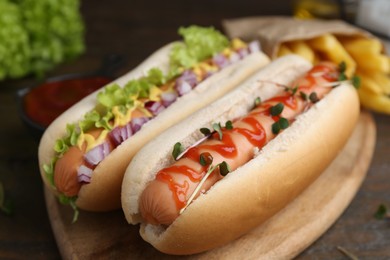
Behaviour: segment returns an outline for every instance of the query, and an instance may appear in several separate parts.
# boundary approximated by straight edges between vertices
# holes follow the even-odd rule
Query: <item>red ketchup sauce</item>
[[[238,120],[239,121],[246,123],[247,127],[243,128],[235,127],[229,130],[224,128],[222,130],[222,139],[216,144],[209,144],[207,140],[199,145],[188,150],[183,157],[199,163],[202,151],[208,151],[220,154],[224,159],[230,159],[237,156],[237,148],[233,141],[231,134],[238,134],[242,136],[255,147],[261,148],[266,144],[267,140],[266,132],[264,128],[256,118],[260,116],[271,118],[275,122],[280,119],[280,115],[276,116],[272,116],[269,109],[276,104],[281,103],[297,113],[304,108],[298,104],[304,101],[297,95],[286,93],[270,99],[259,105],[246,116]],[[156,179],[167,183],[176,203],[177,209],[180,209],[186,206],[186,198],[189,188],[189,184],[186,180],[184,183],[176,183],[171,174],[182,174],[188,177],[191,181],[199,183],[207,172],[208,166],[202,166],[200,172],[187,166],[173,166],[160,170],[157,174]],[[313,75],[313,73],[325,73],[319,77],[329,82],[337,80],[337,72],[328,66],[318,65],[313,68],[302,80],[302,84],[299,86],[299,90],[308,93],[313,90],[316,85],[318,75]],[[218,133],[214,133],[210,138],[216,140],[220,139]],[[219,174],[215,170],[212,174]],[[214,165],[220,162],[213,162]]]
[[[49,82],[43,84],[31,90],[24,98],[24,109],[27,115],[31,120],[40,125],[46,127],[56,118],[62,113],[74,104],[86,96],[98,89],[111,82],[111,79],[104,77],[90,77],[86,78],[69,79],[61,81]]]
[[[225,158],[233,158],[237,156],[237,148],[231,136],[232,133],[237,133],[245,137],[253,146],[262,147],[266,141],[266,136],[264,128],[261,125],[253,116],[248,116],[240,120],[251,126],[247,128],[238,128],[237,127],[230,130],[226,129],[222,129],[222,139],[219,144],[208,144],[206,142],[188,150],[184,157],[192,160],[199,163],[201,151],[207,150],[219,154]],[[202,166],[201,172],[195,170],[187,166],[176,166],[174,165],[163,169],[157,173],[156,179],[164,182],[168,184],[169,188],[172,192],[176,205],[178,209],[183,208],[186,204],[186,197],[189,186],[187,181],[181,184],[174,181],[171,174],[179,173],[188,177],[193,182],[200,182],[207,172],[208,166]],[[214,133],[212,136],[213,139],[218,139],[218,133]],[[212,174],[217,174],[215,170]],[[252,130],[248,129],[248,128],[252,128]]]

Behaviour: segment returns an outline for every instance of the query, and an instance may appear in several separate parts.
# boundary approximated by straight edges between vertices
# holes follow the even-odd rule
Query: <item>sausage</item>
[[[290,123],[312,103],[316,102],[325,96],[332,89],[326,83],[337,81],[338,76],[337,67],[329,63],[322,63],[312,68],[306,76],[294,83],[292,87],[286,88],[286,92],[260,104],[246,116],[233,122],[233,129],[223,128],[221,141],[218,133],[214,133],[211,137],[199,145],[189,149],[183,157],[172,165],[159,171],[155,180],[149,183],[142,193],[139,205],[139,209],[144,220],[148,223],[155,225],[169,225],[180,215],[180,211],[187,206],[188,200],[196,189],[209,168],[210,164],[204,166],[200,162],[200,155],[210,155],[212,159],[212,164],[217,165],[225,161],[233,171],[253,158],[255,149],[260,149],[278,134],[272,130],[272,125],[281,118],[285,118]],[[206,191],[214,184],[223,177],[216,168],[204,182],[199,193],[195,195],[195,198]],[[284,105],[281,114],[275,115],[270,112],[272,107],[280,107],[280,103]]]
[[[74,146],[70,147],[57,161],[55,165],[54,172],[54,182],[56,187],[58,191],[69,197],[73,197],[77,195],[81,187],[84,183],[78,180],[78,169],[83,165],[91,169],[95,169],[96,165],[92,165],[87,162],[84,157],[87,151],[87,143],[85,140],[81,146],[82,147]],[[93,128],[85,133],[92,136],[96,139],[102,134],[104,128]],[[107,143],[109,148],[110,153],[115,147],[115,144],[108,135],[101,141]],[[131,114],[131,118],[139,118],[145,116],[139,109],[135,109]]]

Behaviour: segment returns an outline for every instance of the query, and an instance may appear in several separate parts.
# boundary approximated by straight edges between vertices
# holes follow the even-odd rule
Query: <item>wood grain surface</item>
[[[362,112],[357,126],[347,144],[334,161],[318,179],[302,194],[284,209],[263,225],[233,242],[220,248],[196,255],[174,258],[199,259],[236,259],[240,257],[247,259],[289,259],[296,256],[309,246],[329,228],[343,212],[355,195],[365,177],[373,155],[376,137],[375,124],[371,115],[366,112]],[[122,259],[126,258],[139,259],[157,258],[162,259],[173,257],[159,252],[141,239],[138,233],[139,226],[132,226],[127,224],[121,211],[106,213],[93,213],[81,212],[79,220],[72,225],[72,212],[69,207],[59,204],[50,192],[46,192],[46,202],[50,220],[63,259],[92,259],[99,258]]]

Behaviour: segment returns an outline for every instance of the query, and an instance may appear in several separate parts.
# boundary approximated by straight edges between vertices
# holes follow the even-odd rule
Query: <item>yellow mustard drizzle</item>
[[[145,116],[149,118],[154,116],[153,115],[153,114],[144,107],[144,104],[146,103],[137,100],[136,102],[135,100],[135,105],[136,109],[137,109],[142,112]]]
[[[109,132],[108,130],[103,130],[100,134],[96,139],[90,134],[87,134],[83,132],[79,136],[77,144],[79,149],[81,149],[84,142],[86,143],[86,152],[90,150],[96,146],[102,143],[105,139]]]
[[[154,86],[150,89],[149,96],[149,100],[154,101],[160,101],[161,99],[160,97],[163,92],[161,89],[156,86]]]
[[[132,114],[135,110],[139,110],[140,111],[147,117],[152,117],[153,115],[145,108],[144,107],[145,102],[139,100],[135,100],[133,106],[127,110],[125,114],[123,114],[120,110],[118,106],[113,107],[112,112],[114,116],[114,123],[113,128],[117,127],[118,126],[123,126],[130,122],[132,118]]]
[[[144,102],[135,99],[133,106],[127,110],[125,114],[121,112],[119,106],[115,106],[112,108],[112,112],[114,115],[114,123],[113,128],[126,125],[127,123],[131,121],[132,117],[132,112],[137,109],[143,113],[147,117],[152,117],[152,114],[148,110],[144,108]],[[98,145],[102,143],[106,138],[109,132],[110,131],[105,129],[101,133],[96,139],[90,134],[85,133],[81,132],[77,140],[77,145],[79,149],[82,149],[83,144],[86,143],[87,147],[86,148],[86,152]]]
[[[235,38],[231,41],[231,45],[233,49],[238,50],[236,49],[246,48],[247,46],[247,44],[241,40],[237,38]]]
[[[222,52],[223,55],[227,57],[231,57],[230,56],[232,52],[232,49],[230,48],[225,48]]]
[[[124,125],[131,120],[131,114],[134,109],[134,107],[131,108],[127,110],[125,114],[120,111],[120,107],[119,106],[115,106],[112,108],[112,112],[114,116],[114,123],[113,128],[118,126],[122,126]]]
[[[192,70],[195,74],[197,77],[198,81],[204,80],[203,79],[208,72],[214,72],[218,71],[218,67],[216,65],[212,65],[207,62],[202,62],[198,64],[194,66],[194,67]]]
[[[160,87],[154,86],[150,88],[149,95],[148,99],[142,101],[138,99],[138,93],[128,97],[130,99],[134,99],[134,103],[132,107],[127,109],[126,113],[122,113],[119,106],[114,106],[111,111],[114,116],[114,124],[112,128],[125,125],[131,121],[133,111],[137,109],[147,117],[149,118],[153,116],[151,112],[147,110],[144,106],[146,101],[161,101],[161,93],[173,91],[175,85],[173,80],[164,91]],[[99,136],[95,138],[90,134],[88,134],[81,132],[77,141],[77,145],[80,149],[85,142],[87,145],[86,152],[103,142],[107,136],[110,130],[103,130]],[[218,71],[218,66],[211,64],[206,60],[197,64],[193,66],[192,70],[198,78],[198,81],[202,81],[208,72],[214,72]],[[246,48],[247,44],[239,39],[236,38],[231,41],[231,46],[223,50],[222,54],[229,58],[233,51],[242,48]]]

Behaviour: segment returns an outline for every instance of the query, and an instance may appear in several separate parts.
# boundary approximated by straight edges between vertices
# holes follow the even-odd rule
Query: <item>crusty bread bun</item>
[[[271,63],[251,77],[240,86],[209,106],[197,112],[185,120],[169,129],[146,145],[133,159],[126,171],[122,186],[122,207],[127,221],[132,224],[141,223],[140,234],[148,242],[162,252],[180,255],[197,253],[217,247],[235,239],[264,222],[284,207],[313,182],[337,155],[346,142],[356,124],[360,109],[356,91],[351,85],[344,83],[334,89],[324,98],[298,117],[293,124],[271,141],[250,161],[229,174],[214,185],[211,189],[194,200],[169,227],[157,226],[144,223],[139,213],[138,205],[141,194],[148,182],[154,179],[158,170],[174,163],[171,154],[172,148],[176,142],[181,142],[185,147],[200,139],[199,128],[210,127],[213,122],[222,122],[244,116],[253,106],[254,99],[259,96],[262,100],[266,100],[284,90],[266,81],[276,82],[288,86],[298,77],[303,75],[311,66],[304,60],[296,56],[286,56]]]
[[[82,209],[92,211],[106,211],[120,208],[120,201],[121,183],[125,170],[135,153],[144,145],[158,134],[172,125],[182,120],[195,111],[205,106],[226,93],[260,68],[269,62],[268,57],[260,52],[253,52],[243,59],[230,65],[219,72],[214,74],[199,84],[194,90],[178,99],[156,117],[143,125],[142,129],[117,147],[94,169],[90,183],[81,186],[75,205]],[[47,186],[51,187],[52,191],[56,193],[55,188],[51,186],[45,175],[42,165],[50,163],[55,154],[53,148],[57,139],[66,134],[66,125],[81,120],[85,113],[93,109],[96,105],[96,98],[98,90],[82,100],[65,112],[52,123],[45,132],[41,139],[38,152],[40,169],[42,177]],[[144,76],[149,69],[156,67],[166,73],[169,67],[169,53],[173,44],[168,44],[154,53],[146,60],[133,70],[115,81],[118,85],[123,86],[130,80]]]

